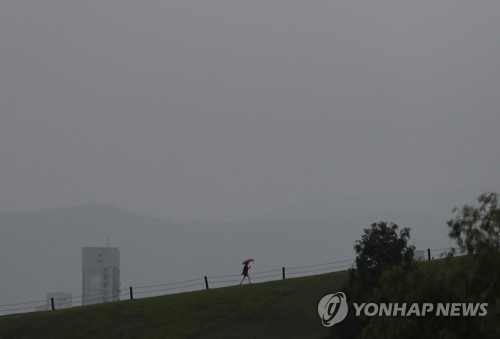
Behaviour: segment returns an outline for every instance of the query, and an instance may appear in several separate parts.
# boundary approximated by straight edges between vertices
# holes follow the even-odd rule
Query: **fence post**
[[[285,280],[285,267],[282,267],[282,279]]]
[[[55,310],[54,299],[55,298],[51,298],[51,306],[53,312]]]
[[[207,291],[209,289],[208,280],[207,276],[204,277],[206,289]]]
[[[135,299],[133,297],[133,290],[131,285],[129,288],[130,296],[130,300],[131,300]]]
[[[428,261],[432,260],[431,259],[431,252],[429,248],[428,249]]]

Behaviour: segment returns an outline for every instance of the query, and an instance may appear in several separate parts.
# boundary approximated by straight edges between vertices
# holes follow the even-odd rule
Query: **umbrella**
[[[249,263],[254,261],[254,259],[248,259],[244,260],[242,264],[245,265],[249,264]]]

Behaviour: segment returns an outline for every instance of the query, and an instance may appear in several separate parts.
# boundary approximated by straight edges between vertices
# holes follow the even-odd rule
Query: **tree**
[[[410,228],[403,228],[398,232],[399,225],[393,223],[380,222],[372,224],[369,228],[364,230],[361,240],[356,241],[354,248],[357,254],[356,261],[356,268],[350,270],[349,282],[342,289],[348,296],[349,303],[357,303],[370,302],[378,285],[383,272],[394,267],[400,267],[405,271],[411,268],[414,254],[414,246],[408,246],[408,241],[410,237]],[[351,311],[344,320],[333,328],[329,336],[333,338],[356,338],[360,336],[364,327],[368,325],[369,319],[362,317],[355,317]]]
[[[454,219],[448,221],[448,225],[451,229],[449,234],[451,238],[455,239],[461,250],[469,254],[475,254],[487,251],[500,251],[500,207],[498,203],[498,193],[484,193],[477,199],[481,206],[477,207],[470,205],[464,205],[462,209],[454,208],[452,212],[457,213]]]
[[[403,264],[409,267],[413,259],[414,253],[414,246],[408,246],[408,242],[410,237],[410,228],[405,228],[401,229],[398,235],[398,225],[393,223],[380,222],[372,224],[370,228],[364,230],[361,240],[356,241],[354,248],[357,254],[356,261],[356,268],[351,275],[351,283],[356,283],[369,292],[377,285],[381,275],[384,270]]]
[[[494,290],[490,290],[491,286],[484,284],[485,271],[478,272],[475,260],[468,256],[454,258],[448,257],[442,260],[420,263],[413,271],[405,272],[399,267],[384,272],[374,296],[374,302],[417,304],[431,303],[435,308],[438,303],[462,303],[478,305],[484,303],[488,304],[486,316],[436,316],[435,311],[422,316],[375,316],[370,318],[360,337],[373,339],[392,338],[403,338],[413,339],[436,338],[446,339],[453,338],[499,338],[498,315],[498,309],[495,305],[493,294],[488,298],[484,292],[498,293],[498,285]],[[498,270],[489,268],[488,281],[492,282],[499,279]]]
[[[364,329],[363,338],[383,338],[396,337],[417,338],[500,338],[500,328],[498,321],[500,314],[500,250],[499,242],[500,226],[500,212],[497,193],[485,193],[478,198],[480,206],[466,205],[461,209],[454,208],[455,218],[449,221],[450,237],[456,240],[462,251],[469,255],[457,257],[449,257],[443,260],[423,263],[409,273],[397,268],[383,273],[373,299],[387,302],[428,303],[487,303],[487,316],[465,317],[373,317]]]

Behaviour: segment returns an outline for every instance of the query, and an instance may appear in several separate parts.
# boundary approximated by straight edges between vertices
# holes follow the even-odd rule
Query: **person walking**
[[[249,266],[250,261],[248,260],[246,261],[244,261],[243,264],[244,266],[241,275],[243,275],[243,277],[240,283],[240,285],[242,284],[246,277],[247,279],[248,277],[249,284],[251,284],[251,280],[249,275],[248,272],[251,267],[252,266]]]

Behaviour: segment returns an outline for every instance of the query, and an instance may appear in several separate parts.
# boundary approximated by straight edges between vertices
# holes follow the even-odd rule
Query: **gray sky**
[[[113,203],[122,207],[162,218],[219,220],[249,217],[308,201],[392,192],[415,194],[464,188],[498,187],[500,168],[500,1],[395,1],[195,1],[69,0],[22,1],[8,0],[0,2],[0,211],[27,210],[94,202]]]

